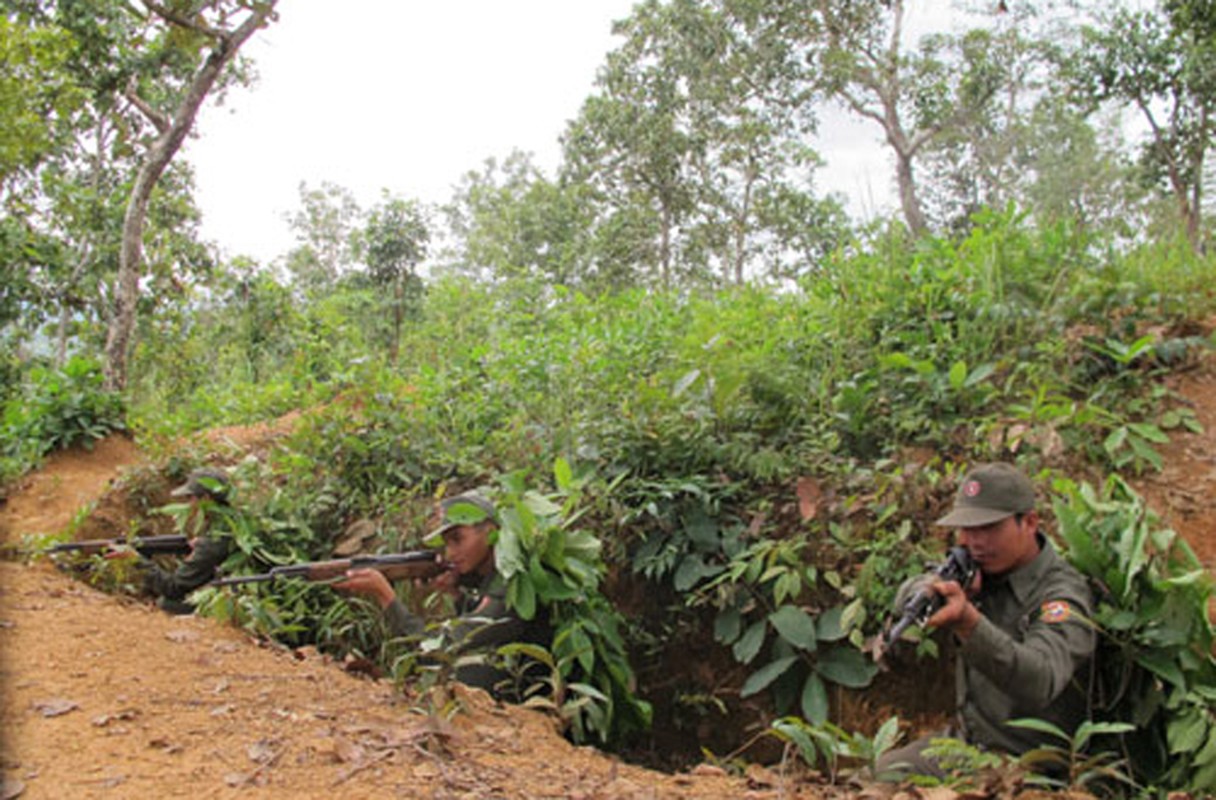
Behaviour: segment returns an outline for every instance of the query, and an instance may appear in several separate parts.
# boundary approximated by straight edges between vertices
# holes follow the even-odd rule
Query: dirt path
[[[389,683],[356,677],[316,654],[303,655],[258,644],[234,629],[206,619],[171,617],[135,600],[102,594],[48,566],[0,562],[0,769],[3,775],[0,798],[294,797],[579,798],[826,797],[822,786],[787,783],[772,771],[756,770],[748,779],[728,777],[711,769],[673,776],[626,765],[594,749],[570,746],[542,713],[496,705],[478,692],[461,692],[455,702],[404,696]],[[1192,405],[1206,432],[1180,435],[1165,449],[1166,470],[1135,483],[1165,519],[1190,542],[1207,568],[1216,568],[1216,371],[1210,358],[1201,368],[1176,377],[1173,385]],[[113,436],[90,451],[61,452],[15,490],[0,510],[0,543],[62,530],[80,510],[101,496],[124,468],[139,465],[141,454],[130,440]],[[230,430],[210,434],[208,446],[233,450],[268,444],[289,422]]]
[[[170,617],[148,606],[101,593],[46,567],[0,563],[0,646],[4,692],[0,705],[4,734],[0,754],[7,790],[22,786],[27,798],[274,797],[322,798],[339,794],[356,797],[603,797],[642,798],[741,797],[749,790],[740,780],[714,775],[668,776],[619,763],[591,748],[576,748],[554,733],[551,722],[540,713],[497,705],[481,692],[458,692],[451,719],[426,713],[434,698],[406,698],[389,683],[354,677],[319,655],[304,656],[256,644],[232,628],[199,617]]]
[[[714,768],[676,777],[625,764],[593,748],[571,746],[543,713],[493,703],[484,693],[460,690],[454,699],[407,697],[389,683],[355,676],[315,652],[305,655],[255,642],[233,628],[203,618],[172,617],[138,601],[99,592],[43,563],[30,566],[0,561],[0,798],[298,797],[573,798],[636,798],[819,797],[812,787],[781,786],[779,777],[763,770],[750,780],[729,777]],[[107,490],[123,469],[140,464],[140,451],[127,439],[113,436],[93,449],[59,453],[20,485],[0,510],[0,542],[19,543],[24,535],[56,533]],[[236,449],[264,445],[282,431],[282,426],[229,429],[209,437],[209,446]]]

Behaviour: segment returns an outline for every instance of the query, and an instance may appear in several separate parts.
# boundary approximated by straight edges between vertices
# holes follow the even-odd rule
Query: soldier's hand
[[[382,608],[386,608],[397,597],[386,577],[378,570],[366,568],[348,570],[343,579],[332,584],[333,588],[343,591],[348,591],[367,596],[375,600]]]
[[[980,620],[980,612],[970,601],[967,594],[957,582],[936,580],[931,587],[944,599],[944,605],[927,620],[926,624],[931,627],[943,627],[948,628],[962,639],[968,639]]]
[[[459,595],[459,575],[455,569],[448,569],[430,581],[429,588],[432,591],[447,594],[454,597]]]

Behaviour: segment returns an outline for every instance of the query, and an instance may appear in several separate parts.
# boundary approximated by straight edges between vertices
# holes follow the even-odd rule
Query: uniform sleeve
[[[187,594],[211,581],[215,576],[217,570],[227,558],[230,550],[230,541],[226,538],[202,538],[197,541],[192,554],[181,562],[175,570],[169,571],[150,561],[144,562],[145,575],[144,576],[145,588],[153,594],[177,601],[184,599]]]
[[[395,598],[383,611],[384,620],[391,633],[394,637],[416,636],[424,632],[425,624],[421,618],[408,611],[404,604],[399,598]]]
[[[508,608],[504,598],[495,592],[483,596],[477,605],[449,623],[453,643],[458,651],[492,649],[504,644],[528,640],[528,626],[520,617]]]
[[[1050,595],[1030,621],[1020,642],[984,616],[959,651],[966,663],[1006,690],[1018,705],[1030,710],[1044,709],[1066,689],[1077,669],[1093,654],[1096,642],[1095,632],[1088,620],[1090,614],[1088,593],[1083,586],[1064,593]]]

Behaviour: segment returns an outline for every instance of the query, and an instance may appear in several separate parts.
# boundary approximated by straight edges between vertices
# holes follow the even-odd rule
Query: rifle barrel
[[[411,551],[410,552],[372,556],[356,556],[349,559],[341,559],[276,566],[264,573],[222,578],[212,581],[209,585],[220,586],[273,581],[277,579],[294,577],[312,581],[323,581],[341,577],[351,569],[377,569],[391,579],[407,577],[434,577],[446,568],[436,551]]]

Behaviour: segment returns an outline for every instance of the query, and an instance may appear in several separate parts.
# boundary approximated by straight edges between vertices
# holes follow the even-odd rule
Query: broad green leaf
[[[806,650],[814,651],[816,644],[816,635],[815,620],[802,609],[791,605],[786,605],[769,615],[769,621],[784,640],[795,647]]]
[[[962,388],[967,377],[968,373],[966,363],[962,359],[953,365],[948,374],[949,385],[955,390]]]
[[[827,721],[830,709],[826,686],[817,673],[812,672],[804,684],[801,697],[801,708],[803,716],[813,724],[820,725]]]
[[[585,531],[565,531],[564,536],[564,552],[567,557],[576,558],[589,562],[599,562],[603,544],[599,539],[589,532]]]
[[[673,587],[680,592],[687,592],[702,578],[702,570],[705,565],[699,554],[689,554],[682,560],[673,577]]]
[[[494,547],[495,562],[498,573],[505,579],[510,579],[524,569],[523,555],[519,540],[513,531],[500,529],[498,539]]]
[[[1167,738],[1170,754],[1193,753],[1205,742],[1209,729],[1209,723],[1203,714],[1196,709],[1192,712],[1178,718],[1171,720],[1167,728]]]
[[[528,643],[514,642],[500,646],[496,651],[501,655],[523,655],[544,664],[552,669],[556,667],[552,654],[542,646]]]
[[[979,384],[995,373],[995,365],[990,364],[984,364],[971,371],[966,380],[964,386],[969,388]]]
[[[841,606],[836,606],[820,614],[816,621],[816,639],[821,642],[836,642],[846,637],[846,631],[843,625],[845,607]]]
[[[528,528],[535,527],[536,517],[545,518],[556,517],[561,511],[560,506],[537,492],[529,491],[524,496],[520,511],[534,515]]]
[[[1025,718],[1007,721],[1006,724],[1012,727],[1036,731],[1042,733],[1046,733],[1058,739],[1063,743],[1067,743],[1071,740],[1070,736],[1057,726],[1047,721],[1036,718]]]
[[[798,656],[789,656],[769,663],[763,667],[749,675],[740,691],[740,697],[749,697],[766,688],[784,673],[798,660]]]
[[[1147,423],[1131,423],[1127,426],[1133,432],[1143,439],[1156,443],[1163,444],[1168,444],[1170,440],[1168,435],[1161,431],[1159,427],[1155,425]]]
[[[1208,730],[1208,734],[1206,742],[1193,758],[1193,763],[1197,766],[1209,763],[1216,763],[1216,725],[1211,725]]]
[[[1128,434],[1128,428],[1121,426],[1111,432],[1103,442],[1103,448],[1109,455],[1114,456],[1126,441]]]
[[[825,679],[848,688],[862,688],[869,685],[877,671],[877,666],[860,651],[848,646],[835,646],[820,653],[814,669]]]
[[[875,755],[880,755],[888,751],[897,744],[900,734],[898,717],[892,716],[883,723],[873,737],[873,746]]]
[[[1161,456],[1147,443],[1143,439],[1136,437],[1131,437],[1129,441],[1133,450],[1139,458],[1151,464],[1155,470],[1160,471],[1163,469],[1163,461]]]
[[[704,513],[693,514],[684,528],[689,540],[703,548],[716,548],[719,542],[719,528],[717,522]]]
[[[763,619],[752,624],[738,641],[733,645],[732,650],[735,659],[741,663],[750,663],[759,652],[765,640],[766,624]]]
[[[526,574],[522,573],[517,575],[508,583],[507,602],[509,606],[513,607],[522,619],[529,620],[534,617],[536,610],[536,593],[531,578]]]
[[[564,492],[569,490],[573,483],[573,477],[572,470],[568,462],[565,458],[560,457],[556,459],[554,466],[554,476],[557,487]]]
[[[594,673],[595,657],[594,645],[587,634],[580,626],[571,630],[571,645],[577,659],[585,674],[590,675]]]
[[[719,612],[714,621],[714,637],[716,641],[728,646],[737,640],[742,629],[742,616],[737,608],[732,607]]]
[[[787,571],[778,578],[774,585],[773,592],[774,602],[778,604],[782,604],[788,599],[796,597],[801,591],[802,586],[801,581],[801,576],[799,572],[791,569]]]

